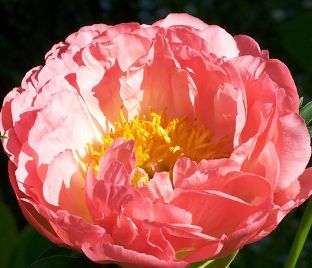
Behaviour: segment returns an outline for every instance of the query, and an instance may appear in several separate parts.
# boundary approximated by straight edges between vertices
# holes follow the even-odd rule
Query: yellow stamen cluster
[[[120,115],[121,121],[114,123],[114,128],[106,135],[102,136],[103,144],[97,148],[92,145],[89,146],[88,150],[91,157],[95,172],[97,171],[99,160],[113,141],[121,137],[127,140],[134,140],[135,144],[136,164],[137,169],[132,178],[132,183],[136,185],[141,184],[142,180],[146,182],[153,176],[155,172],[166,171],[171,172],[176,161],[181,157],[185,156],[193,160],[198,162],[203,159],[215,159],[229,156],[224,150],[225,138],[216,142],[212,142],[212,134],[208,127],[199,123],[197,120],[190,120],[186,118],[179,118],[171,119],[164,113],[151,112],[147,115],[141,117],[137,116],[131,120],[127,121],[121,109]]]

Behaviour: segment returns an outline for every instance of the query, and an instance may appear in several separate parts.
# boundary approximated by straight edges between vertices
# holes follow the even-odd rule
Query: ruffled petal
[[[299,175],[303,173],[306,166],[307,165],[311,155],[310,138],[305,124],[302,118],[297,114],[292,113],[279,118],[278,125],[278,137],[276,143],[276,148],[278,155],[280,163],[280,179],[277,181],[276,190],[277,191],[281,190],[287,187],[298,178]]]
[[[99,134],[93,125],[89,114],[81,98],[75,93],[65,91],[54,94],[47,105],[39,111],[35,122],[29,133],[29,144],[38,155],[38,165],[45,163],[50,163],[55,156],[66,149],[71,149],[83,155],[84,155],[85,145],[93,139],[99,136]]]

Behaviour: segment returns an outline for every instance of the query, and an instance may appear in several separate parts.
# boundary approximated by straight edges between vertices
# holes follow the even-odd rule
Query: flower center
[[[102,136],[103,144],[99,148],[95,148],[92,144],[87,147],[92,160],[92,164],[95,172],[97,172],[100,159],[112,142],[119,138],[123,138],[126,140],[134,140],[136,159],[136,169],[132,177],[131,182],[136,185],[140,184],[142,180],[147,183],[149,178],[152,178],[155,172],[167,171],[172,175],[172,170],[175,163],[178,159],[184,156],[198,162],[203,159],[215,159],[227,157],[228,153],[223,149],[228,142],[228,138],[223,138],[216,142],[212,142],[212,134],[207,125],[202,124],[196,120],[189,120],[187,117],[170,119],[165,112],[161,113],[151,112],[147,115],[141,117],[137,116],[131,120],[127,121],[121,109],[120,116],[121,122],[114,122],[114,127],[107,135]]]

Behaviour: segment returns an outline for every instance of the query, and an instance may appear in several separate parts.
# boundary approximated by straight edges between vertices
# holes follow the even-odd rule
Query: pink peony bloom
[[[296,87],[289,71],[283,63],[268,56],[251,37],[241,35],[233,37],[220,27],[207,24],[187,14],[172,14],[150,26],[128,23],[111,26],[101,24],[84,27],[53,47],[46,55],[45,65],[36,67],[27,73],[20,87],[14,89],[6,96],[1,113],[1,132],[9,138],[3,140],[3,145],[9,157],[9,172],[11,182],[24,215],[37,229],[55,243],[79,250],[92,260],[99,263],[116,263],[138,267],[183,267],[192,262],[225,256],[247,244],[257,241],[270,233],[289,211],[303,203],[312,193],[312,168],[304,170],[311,156],[310,139],[303,119],[298,115],[299,103]]]

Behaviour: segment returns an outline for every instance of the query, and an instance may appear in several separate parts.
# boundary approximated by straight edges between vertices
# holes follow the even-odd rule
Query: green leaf
[[[82,262],[81,262],[80,258],[67,256],[55,255],[57,256],[52,256],[41,259],[35,262],[28,267],[29,268],[43,268],[41,267],[50,268],[69,268],[73,267],[78,268],[89,267],[93,267],[91,266],[86,266],[86,264]]]
[[[104,265],[95,263],[88,259],[82,254],[78,252],[56,246],[52,246],[41,255],[36,261],[31,264],[28,268],[42,268],[40,267],[49,268],[69,268],[73,267],[78,268],[95,268],[110,267],[115,268],[120,266],[113,264],[108,264]]]
[[[212,260],[205,261],[194,263],[189,266],[189,268],[228,268],[229,266],[235,258],[238,252],[238,250],[223,258]]]
[[[301,110],[302,107],[304,98],[302,97],[300,97],[299,102],[299,107]]]
[[[0,188],[0,202],[3,202],[4,198],[3,195],[3,193]]]
[[[65,256],[74,257],[78,257],[82,254],[81,253],[74,251],[70,249],[61,247],[56,245],[52,245],[52,246],[46,249],[36,260],[37,261],[41,259],[43,259],[47,257],[56,256]]]
[[[0,267],[4,268],[9,267],[9,261],[13,250],[17,240],[17,227],[14,218],[11,213],[10,211],[4,203],[0,203],[0,230],[1,234],[0,239]]]
[[[312,136],[312,126],[310,126],[309,128],[308,126],[308,131],[310,135],[311,138]]]
[[[312,124],[312,101],[308,103],[305,106],[300,109],[300,114],[305,121],[308,126],[311,122]]]
[[[37,259],[47,248],[51,247],[52,243],[33,228],[32,226],[28,225],[24,229],[20,234],[10,262],[10,268],[14,268],[27,267]]]
[[[301,220],[293,243],[286,263],[284,268],[295,268],[297,262],[302,250],[307,238],[312,225],[312,199],[311,197],[306,208],[303,216]]]

